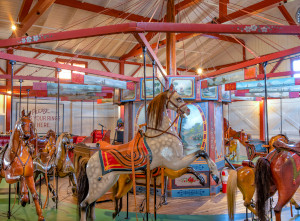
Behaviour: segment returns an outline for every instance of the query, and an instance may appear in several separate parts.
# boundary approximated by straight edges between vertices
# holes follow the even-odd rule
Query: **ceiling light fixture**
[[[201,68],[197,68],[197,74],[199,74],[199,75],[203,73],[203,69]]]
[[[14,32],[17,28],[16,25],[12,24],[11,28]]]

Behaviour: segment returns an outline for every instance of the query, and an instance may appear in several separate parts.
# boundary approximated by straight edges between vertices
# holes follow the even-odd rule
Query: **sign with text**
[[[28,106],[28,110],[31,111],[31,119],[33,123],[34,123],[38,134],[45,134],[51,129],[55,131],[57,130],[58,117],[55,103],[48,103],[44,102],[46,103],[34,103],[29,103]],[[59,113],[59,133],[63,132],[64,128],[64,104],[60,104]],[[19,119],[19,107],[20,103],[16,101],[16,119]],[[21,112],[24,108],[26,115],[27,113],[27,103],[25,103],[21,102]]]

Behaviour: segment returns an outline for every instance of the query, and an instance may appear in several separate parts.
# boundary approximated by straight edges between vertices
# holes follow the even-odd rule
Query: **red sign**
[[[256,67],[252,67],[254,68],[249,68],[244,70],[244,78],[245,80],[254,79],[256,78]]]
[[[202,82],[201,80],[201,89],[208,88],[208,84],[207,80],[203,80]]]
[[[225,84],[225,91],[236,90],[236,83],[228,83],[230,84]]]

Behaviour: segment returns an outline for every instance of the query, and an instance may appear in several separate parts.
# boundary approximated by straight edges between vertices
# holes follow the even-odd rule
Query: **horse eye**
[[[182,102],[183,101],[182,98],[177,98],[178,103],[179,102]]]

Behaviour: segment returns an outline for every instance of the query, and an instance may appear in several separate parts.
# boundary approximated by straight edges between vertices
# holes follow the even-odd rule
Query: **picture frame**
[[[215,87],[202,88],[201,91],[201,100],[218,100],[218,86],[213,86]]]
[[[183,99],[194,99],[196,98],[195,81],[195,77],[170,77],[169,80],[169,85],[173,84],[174,87],[177,92],[182,98]]]
[[[136,92],[137,88],[135,84],[134,89],[135,90],[122,89],[121,92],[120,97],[120,101],[123,102],[135,101],[136,99]]]
[[[153,99],[153,78],[146,78],[146,92],[147,96],[146,98],[150,100],[151,99]],[[163,86],[157,78],[155,78],[154,83],[155,96],[163,92]],[[140,83],[140,99],[143,100],[144,100],[145,96],[144,95],[144,78],[141,78]]]
[[[231,91],[226,91],[225,89],[225,85],[223,85],[221,86],[222,90],[221,88],[222,92],[221,93],[222,101],[225,102],[231,102]]]

